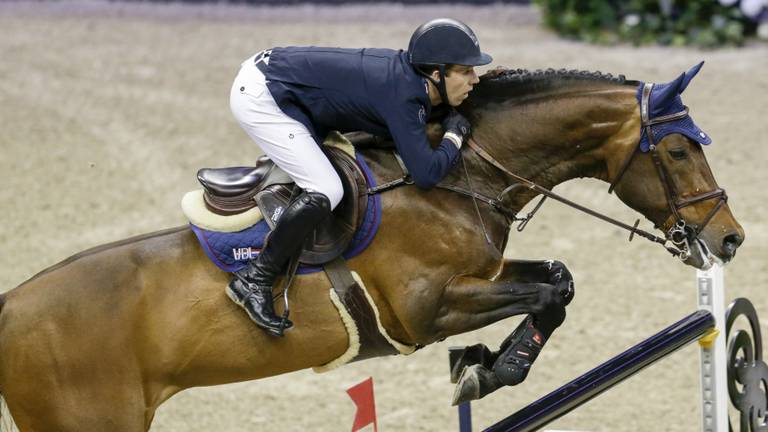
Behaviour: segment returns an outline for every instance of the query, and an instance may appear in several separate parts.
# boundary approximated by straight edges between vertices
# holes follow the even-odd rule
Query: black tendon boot
[[[492,368],[495,375],[504,385],[517,385],[524,381],[528,374],[533,363],[538,356],[546,342],[557,327],[563,322],[565,315],[564,307],[544,319],[537,320],[530,314],[524,319],[510,336],[502,343],[499,355]]]
[[[495,362],[493,368],[494,373],[501,382],[506,385],[515,385],[521,383],[526,377],[531,367],[544,345],[545,341],[544,336],[533,325],[532,315],[528,315],[526,319],[522,321],[512,334],[505,339],[500,348],[501,353]]]
[[[330,202],[324,194],[305,190],[286,207],[269,236],[268,242],[256,259],[249,262],[248,267],[237,272],[225,291],[232,301],[244,308],[251,319],[260,327],[275,335],[282,336],[281,325],[282,319],[276,316],[273,306],[272,289],[276,277],[283,272],[291,258],[300,252],[305,239],[317,226],[331,214]],[[286,319],[283,329],[291,328],[292,322]]]

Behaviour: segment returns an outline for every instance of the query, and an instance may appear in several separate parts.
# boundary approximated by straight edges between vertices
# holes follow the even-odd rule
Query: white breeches
[[[283,113],[274,100],[266,84],[264,74],[253,64],[253,57],[243,63],[231,89],[230,102],[231,110],[240,125],[248,135],[263,151],[268,157],[282,169],[303,189],[321,193],[329,199],[332,208],[336,208],[343,196],[343,187],[339,176],[306,127],[300,122]]]

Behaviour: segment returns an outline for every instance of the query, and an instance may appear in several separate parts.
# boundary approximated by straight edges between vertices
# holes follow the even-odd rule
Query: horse
[[[409,346],[425,345],[521,314],[536,317],[553,311],[564,320],[566,300],[552,271],[568,274],[563,262],[505,259],[502,255],[515,215],[541,191],[520,181],[520,177],[548,190],[567,180],[591,176],[609,183],[619,199],[651,221],[676,244],[685,264],[699,268],[732,259],[744,236],[708,166],[699,140],[677,128],[656,141],[655,123],[638,100],[641,83],[605,74],[574,71],[499,70],[486,73],[460,109],[473,125],[471,144],[463,146],[459,162],[438,188],[427,191],[408,184],[382,193],[382,223],[370,247],[347,263],[358,274],[379,312],[381,324],[393,340]],[[212,265],[187,225],[103,245],[75,255],[47,269],[0,296],[0,391],[20,431],[149,431],[157,407],[181,390],[262,378],[327,364],[342,355],[351,343],[341,317],[329,299],[330,283],[323,272],[296,276],[289,294],[294,327],[279,339],[257,328],[223,292],[231,276]],[[390,149],[366,148],[359,150],[380,183],[401,177],[404,173]],[[650,109],[651,117],[674,103],[699,69],[695,67],[668,84],[657,86],[657,106]],[[666,121],[691,120],[685,115],[658,117]],[[651,139],[650,150],[642,148],[643,139]]]

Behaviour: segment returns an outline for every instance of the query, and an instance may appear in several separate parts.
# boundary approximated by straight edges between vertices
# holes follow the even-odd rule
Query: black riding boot
[[[273,306],[272,290],[275,279],[284,271],[290,259],[299,253],[307,236],[324,220],[331,214],[330,202],[326,196],[320,193],[304,191],[286,207],[269,237],[267,243],[257,258],[249,262],[247,267],[235,273],[233,279],[227,287],[227,294],[235,303],[244,308],[249,316],[257,325],[278,336],[282,336],[281,325],[282,319],[276,316]],[[292,322],[286,319],[283,329],[291,328]]]

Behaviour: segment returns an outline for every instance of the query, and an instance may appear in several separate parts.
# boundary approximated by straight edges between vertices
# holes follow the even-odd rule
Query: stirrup
[[[276,330],[276,335],[282,337],[286,328],[286,324],[290,312],[288,298],[288,290],[292,284],[299,265],[299,261],[298,257],[294,257],[289,262],[286,274],[286,282],[285,286],[278,296],[282,295],[284,303],[284,311],[281,317],[281,321],[280,325]],[[276,301],[277,296],[276,295],[272,302]],[[289,330],[292,326],[288,328]]]
[[[244,277],[234,272],[234,277],[228,285],[226,289],[227,296],[236,304],[243,309],[251,320],[260,328],[276,336],[283,336],[285,330],[292,328],[293,324],[287,318],[287,314],[283,314],[282,319],[276,316],[273,308],[271,316],[266,316],[263,310],[257,315],[261,315],[258,320],[252,313],[249,305],[258,304],[263,308],[267,304],[255,300],[251,297],[258,296],[264,297],[264,291],[269,290],[271,295],[271,288],[261,288],[257,285],[249,281]],[[242,288],[233,288],[233,285],[240,285]],[[272,307],[271,303],[268,307]],[[257,311],[253,310],[254,314]]]

